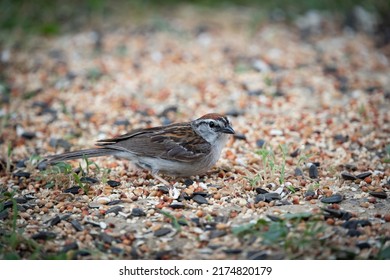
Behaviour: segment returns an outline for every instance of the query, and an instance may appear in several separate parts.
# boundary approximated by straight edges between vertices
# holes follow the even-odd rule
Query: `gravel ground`
[[[50,38],[34,38],[26,44],[2,49],[1,66],[4,77],[1,86],[1,139],[0,216],[1,258],[146,259],[369,259],[390,258],[390,210],[388,194],[390,187],[390,113],[390,62],[383,49],[378,49],[370,35],[342,28],[336,21],[317,14],[319,24],[305,23],[305,16],[290,24],[271,22],[249,27],[244,12],[224,11],[209,19],[186,10],[171,20],[163,19],[142,24],[71,33]],[[179,179],[165,177],[180,191],[180,198],[174,199],[165,187],[145,171],[134,170],[128,162],[109,157],[95,159],[88,164],[82,160],[39,171],[39,157],[93,146],[95,140],[122,134],[132,129],[194,119],[210,112],[227,113],[237,133],[229,142],[216,166],[204,176]]]

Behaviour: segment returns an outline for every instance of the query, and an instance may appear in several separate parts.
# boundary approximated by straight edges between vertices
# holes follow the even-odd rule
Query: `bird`
[[[236,134],[228,117],[217,113],[209,113],[197,119],[190,121],[148,128],[144,128],[133,130],[127,133],[113,138],[98,140],[95,148],[66,152],[62,154],[47,156],[44,160],[49,164],[54,164],[59,162],[77,159],[105,156],[114,156],[129,160],[136,166],[142,169],[149,170],[154,177],[164,184],[169,186],[169,183],[159,175],[160,173],[166,175],[176,177],[188,177],[198,175],[202,175],[215,165],[220,157],[222,150],[226,144],[231,134]]]

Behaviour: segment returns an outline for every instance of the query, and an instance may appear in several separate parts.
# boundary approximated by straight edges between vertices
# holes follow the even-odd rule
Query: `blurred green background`
[[[0,0],[0,18],[1,40],[5,40],[10,33],[54,35],[64,32],[75,31],[90,26],[98,26],[109,22],[118,23],[123,19],[138,21],[156,15],[171,15],[174,9],[185,6],[190,6],[196,9],[218,10],[223,8],[252,9],[257,15],[259,20],[267,20],[270,14],[275,11],[283,12],[283,20],[288,20],[309,10],[315,10],[326,11],[343,15],[348,15],[354,7],[358,5],[375,14],[379,20],[379,29],[390,25],[390,0],[373,0],[369,1],[359,0],[297,0],[293,1],[283,0],[264,0],[260,1],[250,0],[227,0],[223,1],[201,0],[184,1],[176,0],[155,1],[149,0],[144,1],[140,0],[118,0],[114,1],[102,0],[89,0],[85,1],[67,0],[37,0],[33,1],[13,0]]]

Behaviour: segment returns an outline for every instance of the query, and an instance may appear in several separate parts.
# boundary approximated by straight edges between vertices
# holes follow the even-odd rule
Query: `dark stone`
[[[281,200],[281,196],[277,193],[267,193],[263,194],[258,194],[255,198],[255,203],[257,203],[263,201],[267,202],[268,203],[274,200]]]
[[[316,196],[316,194],[313,190],[310,190],[306,191],[306,192],[304,196],[307,197],[312,197]]]
[[[78,194],[80,189],[82,189],[78,186],[74,186],[70,188],[64,190],[63,192],[66,193]]]
[[[188,187],[192,185],[193,185],[194,181],[188,178],[184,180],[184,184]]]
[[[177,220],[177,221],[179,225],[184,226],[188,226],[189,224],[187,220],[186,221],[184,217]]]
[[[92,255],[91,254],[89,251],[85,250],[78,250],[74,255],[74,259],[77,259],[78,256],[83,257]]]
[[[172,250],[161,250],[163,251],[158,251],[155,256],[155,259],[158,260],[166,260],[170,259],[175,255],[177,254]]]
[[[294,158],[298,156],[300,153],[300,149],[298,148],[295,150],[291,153],[290,152],[290,156]]]
[[[283,220],[281,218],[277,216],[271,215],[268,214],[267,216],[270,220],[274,222],[279,222]]]
[[[256,139],[256,146],[259,148],[261,148],[265,145],[266,141],[262,139],[258,139],[257,141]]]
[[[61,221],[61,219],[57,214],[55,217],[51,219],[46,222],[49,226],[53,226],[57,224]]]
[[[103,232],[100,235],[101,240],[105,243],[111,244],[114,240],[115,242],[115,238],[114,237],[107,234]]]
[[[158,190],[165,194],[169,193],[169,188],[167,186],[163,185],[159,185],[158,188]]]
[[[302,169],[298,167],[296,167],[294,171],[294,175],[297,176],[303,176],[304,175]]]
[[[31,173],[27,172],[19,171],[13,174],[15,177],[22,178],[30,178]]]
[[[27,199],[26,199],[23,197],[18,197],[16,198],[15,199],[16,203],[20,204],[24,204],[27,203]]]
[[[254,190],[259,194],[263,194],[270,193],[268,191],[262,188],[259,187]]]
[[[227,232],[223,230],[214,230],[210,231],[210,239],[212,239],[224,236],[228,233]]]
[[[356,244],[357,247],[362,250],[363,249],[367,249],[371,248],[371,245],[366,241],[358,241]]]
[[[122,210],[123,207],[121,206],[115,206],[110,208],[106,211],[105,215],[106,214],[110,214],[111,213],[118,214],[118,212]]]
[[[30,140],[36,137],[36,133],[34,132],[28,132],[26,131],[22,133],[21,136],[21,137],[25,139]]]
[[[172,231],[170,228],[161,228],[159,229],[154,232],[154,236],[156,237],[160,237],[168,234]]]
[[[247,94],[250,96],[261,96],[259,95],[263,94],[263,90],[261,89],[256,89],[254,90],[247,90]]]
[[[267,259],[268,255],[266,251],[249,251],[247,254],[247,259],[252,260],[263,260]]]
[[[65,245],[64,246],[62,250],[63,253],[65,253],[72,250],[77,250],[79,248],[77,242],[73,242]]]
[[[77,230],[75,231],[81,231],[83,230],[83,226],[76,220],[71,220],[70,222],[72,226]]]
[[[342,172],[341,175],[344,180],[349,180],[353,181],[357,179],[358,178],[354,175],[347,172]]]
[[[342,220],[346,220],[347,221],[352,218],[352,214],[349,212],[341,210],[337,210],[333,209],[323,208],[322,210],[326,213],[325,218],[332,217],[338,218]]]
[[[71,148],[71,144],[67,141],[63,139],[55,138],[50,138],[49,143],[50,146],[55,148],[60,147],[64,148],[65,150],[69,150]]]
[[[332,138],[334,139],[336,143],[341,144],[347,142],[349,140],[349,136],[347,135],[345,136],[341,134],[337,134]]]
[[[192,197],[193,201],[197,202],[199,204],[208,204],[208,201],[203,196],[199,195],[196,195]]]
[[[370,195],[376,197],[376,198],[385,199],[387,198],[387,193],[383,191],[378,192],[372,191],[374,192],[369,192]]]
[[[357,237],[363,234],[361,233],[363,232],[354,229],[350,229],[349,231],[348,229],[347,235],[353,237]]]
[[[146,216],[146,213],[140,208],[133,208],[131,214],[132,216],[137,217]]]
[[[242,253],[242,249],[235,248],[237,249],[228,249],[222,250],[227,254],[231,254],[235,255],[233,254],[238,254]]]
[[[38,162],[37,169],[41,171],[46,170],[48,165],[47,161],[43,160],[45,161],[41,161],[39,164]]]
[[[95,178],[89,177],[83,177],[79,180],[81,181],[79,182],[86,183],[94,184],[99,182],[99,180]]]
[[[343,200],[343,196],[339,194],[335,194],[329,197],[326,197],[322,199],[321,200],[322,203],[339,203]]]
[[[318,169],[316,165],[314,164],[312,164],[309,169],[309,176],[311,179],[315,179],[318,178]]]
[[[362,179],[363,180],[368,177],[372,175],[372,172],[367,171],[369,172],[364,172],[357,175],[355,176],[359,179]]]
[[[117,187],[121,185],[121,183],[117,181],[112,180],[108,180],[107,183],[109,186],[113,187]]]
[[[127,126],[131,123],[127,120],[117,120],[113,123],[115,124],[113,125],[122,126],[120,125]]]
[[[24,168],[27,166],[25,164],[26,160],[21,160],[16,163],[16,168]]]
[[[184,209],[185,207],[186,206],[182,203],[180,202],[176,202],[169,205],[169,207],[171,207],[173,209]]]
[[[54,239],[56,236],[56,234],[52,232],[42,231],[40,232],[39,232],[31,236],[32,239],[37,240],[45,240]]]
[[[113,246],[110,248],[111,252],[112,253],[118,255],[119,255],[123,254],[124,250],[120,248]]]
[[[11,208],[13,205],[13,201],[12,200],[8,200],[3,203],[3,207],[4,209]]]
[[[122,203],[122,200],[114,200],[107,203],[108,206],[116,205]]]
[[[9,209],[4,209],[4,210],[0,212],[0,220],[4,220],[4,219],[8,218],[9,213]]]
[[[352,229],[357,229],[358,226],[362,226],[363,227],[367,226],[371,226],[371,222],[367,220],[351,220],[344,222],[342,225],[343,228]]]
[[[246,140],[246,136],[244,134],[236,133],[232,136],[234,136],[234,139],[241,140]]]
[[[193,196],[198,195],[205,197],[208,197],[210,195],[206,192],[204,192],[198,191],[200,192],[195,192],[194,191]]]

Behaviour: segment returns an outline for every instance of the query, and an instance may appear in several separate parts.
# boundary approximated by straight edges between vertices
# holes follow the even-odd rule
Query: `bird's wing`
[[[182,124],[176,124],[168,126],[136,130],[115,138],[102,140],[98,141],[97,145],[129,152],[139,156],[156,157],[164,159],[173,159],[184,162],[190,162],[203,157],[210,152],[211,146],[207,141],[200,137],[192,130],[188,130],[188,123],[184,123]]]

